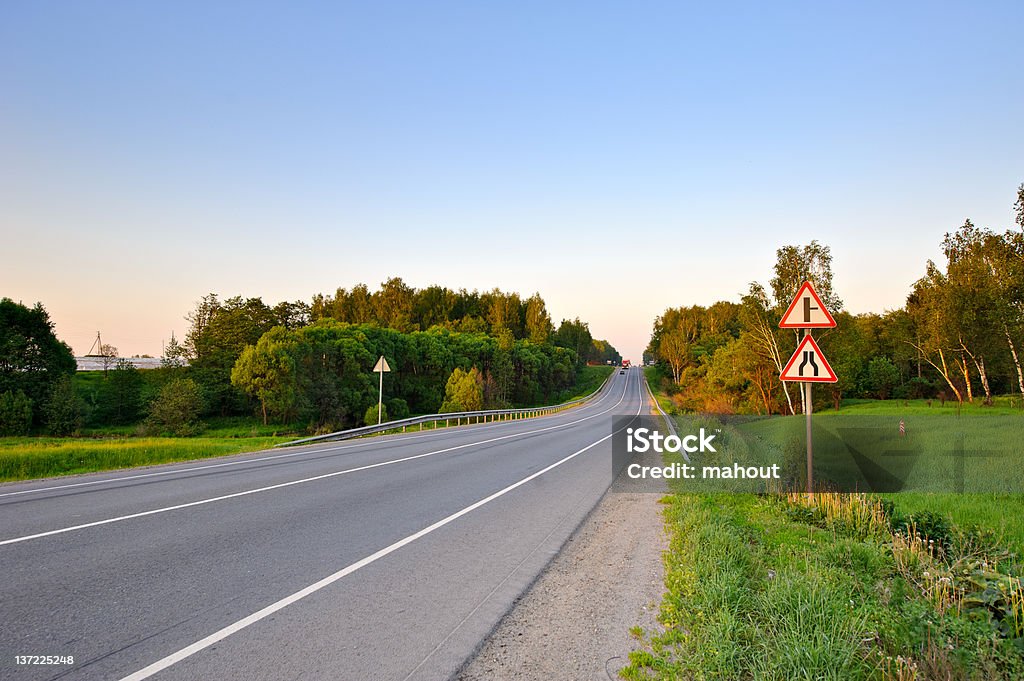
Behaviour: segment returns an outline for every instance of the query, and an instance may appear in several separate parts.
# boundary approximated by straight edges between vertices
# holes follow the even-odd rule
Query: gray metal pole
[[[382,421],[382,395],[383,371],[380,371],[379,391],[378,408],[378,425],[380,425]]]
[[[806,415],[807,458],[807,490],[809,495],[813,497],[813,460],[812,437],[812,383],[805,383],[806,389],[806,405],[805,409]]]

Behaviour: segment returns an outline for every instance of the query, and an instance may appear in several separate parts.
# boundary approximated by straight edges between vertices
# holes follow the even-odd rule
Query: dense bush
[[[388,421],[389,419],[387,404],[381,404],[380,417],[378,421],[378,405],[374,404],[366,410],[363,421],[365,425],[376,425]]]
[[[73,434],[81,428],[84,418],[84,406],[81,399],[76,392],[69,376],[62,376],[53,386],[45,408],[46,429],[50,434],[58,436],[65,436]]]
[[[194,435],[201,427],[199,417],[203,409],[203,394],[198,384],[191,379],[174,379],[165,385],[150,406],[149,414],[144,429],[153,434],[169,433],[178,436]]]
[[[28,434],[32,421],[32,404],[28,397],[21,391],[7,391],[0,394],[0,435],[7,436]]]

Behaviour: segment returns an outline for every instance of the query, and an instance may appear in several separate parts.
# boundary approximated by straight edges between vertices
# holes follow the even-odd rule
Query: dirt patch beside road
[[[656,616],[664,589],[662,553],[667,547],[658,494],[608,492],[536,582],[503,619],[472,660],[454,677],[460,681],[597,680],[618,679],[617,671],[628,662],[628,652],[641,648],[628,631],[637,624],[647,630],[657,627]]]

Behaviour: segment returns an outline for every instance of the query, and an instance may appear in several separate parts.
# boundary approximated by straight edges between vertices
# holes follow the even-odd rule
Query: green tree
[[[52,384],[51,392],[45,406],[46,429],[49,433],[56,436],[67,436],[76,433],[81,427],[83,420],[83,404],[72,384],[70,376],[64,375]]]
[[[170,433],[177,436],[186,436],[195,434],[201,427],[199,417],[203,409],[203,393],[197,382],[191,379],[179,379],[170,381],[162,387],[156,398],[151,404],[146,422],[147,430],[154,433]]]
[[[835,383],[826,384],[822,386],[831,393],[834,409],[839,410],[844,394],[854,393],[859,385],[866,358],[866,347],[867,343],[862,334],[862,326],[854,316],[846,312],[836,313],[837,328],[828,337],[827,347],[823,349],[838,379]]]
[[[379,291],[373,295],[373,305],[375,317],[383,326],[403,332],[413,331],[412,315],[413,299],[413,289],[404,283],[400,277],[393,277],[382,283]]]
[[[97,409],[99,413],[93,417],[104,423],[117,424],[133,423],[138,420],[142,406],[142,392],[144,381],[138,369],[129,361],[122,358],[117,361],[113,370],[108,372],[99,389]]]
[[[296,402],[295,360],[292,354],[293,336],[285,327],[276,327],[263,335],[255,345],[246,346],[233,367],[231,377],[232,384],[259,401],[264,425],[268,424],[268,413],[287,421],[294,411]]]
[[[553,330],[553,326],[551,318],[546,309],[545,303],[538,292],[526,300],[525,332],[530,341],[539,345],[546,344]]]
[[[189,376],[201,385],[210,409],[223,415],[241,411],[245,404],[244,396],[231,384],[231,371],[246,345],[254,345],[265,332],[278,325],[272,310],[261,299],[234,297],[221,302],[216,294],[209,294],[200,301],[196,308],[188,317],[191,327],[186,337],[185,345],[189,352]]]
[[[893,362],[886,357],[875,357],[868,363],[868,383],[881,400],[888,399],[892,391],[900,382],[899,370]]]
[[[421,329],[425,330],[437,325],[445,325],[450,321],[456,298],[455,294],[448,289],[440,286],[431,286],[415,292],[413,307],[413,321]]]
[[[593,338],[587,324],[577,318],[571,321],[563,319],[553,339],[554,345],[572,350],[576,353],[578,365],[585,365],[592,345]]]
[[[169,371],[177,371],[188,365],[188,350],[185,345],[179,342],[172,332],[171,337],[164,350],[163,356],[161,359],[161,367]]]
[[[788,306],[804,281],[811,281],[821,300],[833,315],[842,309],[843,303],[833,290],[831,265],[832,259],[830,247],[813,240],[808,244],[803,246],[786,245],[776,250],[776,263],[774,269],[774,275],[770,283],[777,307]]]
[[[458,368],[454,369],[445,386],[445,398],[440,411],[443,413],[473,411],[481,410],[483,406],[483,379],[477,368],[473,367],[468,372]]]
[[[33,423],[40,423],[43,417],[41,408],[47,401],[54,385],[62,376],[69,376],[76,371],[76,363],[70,347],[56,338],[53,329],[53,325],[40,302],[31,309],[8,298],[1,298],[0,303],[0,392],[23,393],[29,400],[33,409]]]
[[[8,436],[27,435],[31,429],[33,413],[31,401],[22,391],[7,391],[0,394],[0,436]]]
[[[378,356],[371,351],[371,342],[365,332],[376,327],[352,326],[327,319],[299,330],[296,334],[296,341],[291,350],[295,365],[296,376],[297,406],[300,417],[307,419],[314,431],[336,430],[347,422],[354,423],[363,415],[367,406],[376,400],[377,381],[371,370]],[[394,331],[377,329],[390,333]]]
[[[691,359],[690,346],[682,329],[675,328],[667,331],[661,335],[657,351],[659,359],[668,363],[671,368],[673,382],[679,385],[683,369]]]
[[[363,324],[378,321],[375,317],[373,297],[365,284],[357,284],[345,299],[344,315],[340,320],[355,324]]]
[[[389,421],[387,404],[380,404],[380,422],[378,419],[378,404],[374,404],[366,410],[363,420],[365,425],[378,425],[379,422],[381,423]]]

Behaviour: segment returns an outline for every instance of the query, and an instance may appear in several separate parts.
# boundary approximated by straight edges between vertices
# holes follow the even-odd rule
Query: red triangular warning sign
[[[779,324],[779,328],[831,328],[836,326],[836,322],[823,303],[810,282],[806,281],[801,287],[793,301],[790,305]]]
[[[782,372],[781,381],[816,382],[825,382],[834,383],[839,380],[819,348],[811,336],[807,335],[799,345]]]

